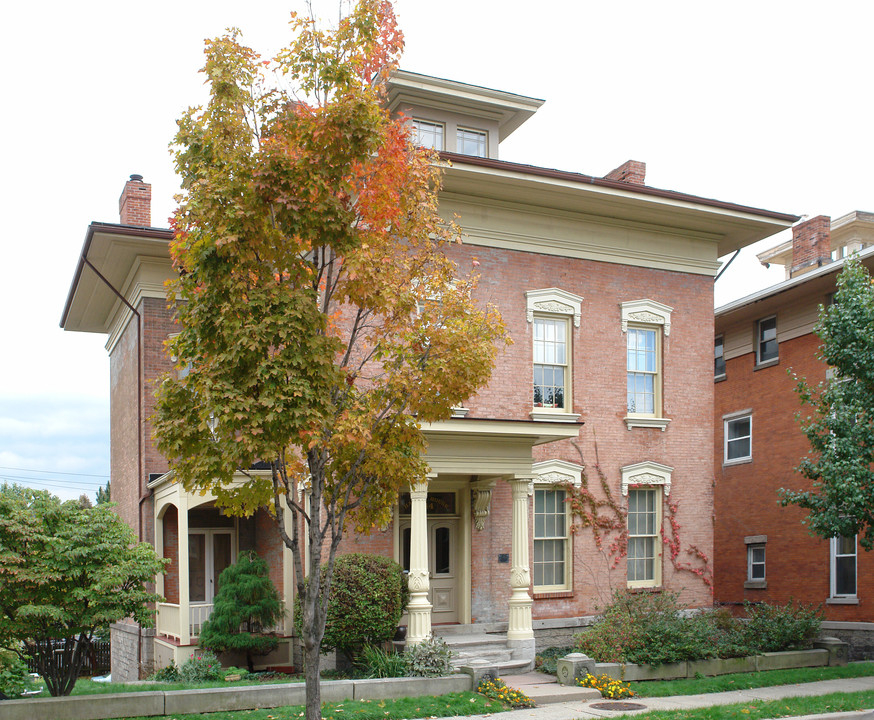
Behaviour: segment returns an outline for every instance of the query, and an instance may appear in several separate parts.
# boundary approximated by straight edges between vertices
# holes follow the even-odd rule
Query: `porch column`
[[[178,533],[179,605],[179,627],[180,645],[185,646],[191,643],[190,622],[189,540],[188,503],[187,494],[179,485],[177,497]]]
[[[530,579],[529,558],[529,525],[528,521],[530,478],[514,478],[509,479],[512,491],[512,520],[511,567],[510,576],[511,596],[509,602],[509,623],[507,640],[533,640],[532,607],[533,601],[529,594]]]
[[[429,575],[427,517],[427,501],[428,479],[410,486],[411,509],[410,569],[408,578],[410,598],[407,608],[409,621],[407,636],[407,642],[412,645],[421,642],[431,637],[431,612],[432,606],[428,600],[430,586]]]

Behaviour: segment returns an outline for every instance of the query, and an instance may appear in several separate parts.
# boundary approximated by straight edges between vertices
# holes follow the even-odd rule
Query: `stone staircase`
[[[479,668],[494,668],[498,674],[523,673],[533,668],[534,656],[534,647],[533,640],[515,647],[518,643],[508,643],[506,636],[506,623],[459,625],[438,625],[433,627],[433,636],[442,638],[454,653],[453,666],[457,668],[464,666]]]

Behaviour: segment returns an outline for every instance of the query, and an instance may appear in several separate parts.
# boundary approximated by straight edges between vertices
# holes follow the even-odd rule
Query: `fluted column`
[[[513,478],[509,480],[512,491],[512,520],[511,567],[510,576],[511,596],[509,602],[509,624],[507,636],[508,640],[524,640],[533,639],[532,609],[533,601],[529,594],[530,579],[529,558],[529,526],[528,519],[531,478]]]
[[[431,612],[432,606],[428,600],[430,586],[429,577],[427,517],[427,499],[428,481],[411,485],[411,523],[409,583],[410,599],[407,608],[409,620],[407,638],[408,644],[416,644],[431,637]]]

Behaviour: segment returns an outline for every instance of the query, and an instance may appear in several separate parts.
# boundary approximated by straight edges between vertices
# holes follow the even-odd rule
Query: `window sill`
[[[727,378],[726,374],[722,374],[720,375],[714,376],[714,382],[716,383],[725,381]]]
[[[736,465],[747,464],[752,462],[752,456],[748,457],[729,460],[723,461],[723,467],[726,467]]]
[[[858,605],[859,603],[858,597],[831,597],[826,600],[826,604],[831,605]]]
[[[627,585],[627,592],[631,594],[656,593],[660,593],[664,591],[664,587],[660,584],[654,584],[652,585]]]
[[[566,598],[570,598],[575,594],[569,590],[548,591],[540,592],[535,589],[533,593],[533,600],[544,600]]]
[[[754,367],[754,371],[778,365],[780,361],[779,357],[761,362],[757,362]]]
[[[657,428],[664,432],[671,419],[666,418],[642,416],[626,416],[624,420],[629,431],[634,427],[649,428]]]
[[[749,580],[744,582],[744,589],[751,589],[753,590],[760,589],[758,590],[767,589],[767,581],[763,580]]]
[[[580,413],[572,413],[559,410],[539,409],[535,409],[530,412],[530,420],[544,422],[577,422],[581,416]]]

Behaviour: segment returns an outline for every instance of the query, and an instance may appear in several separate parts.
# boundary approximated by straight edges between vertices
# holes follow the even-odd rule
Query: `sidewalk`
[[[774,700],[791,697],[816,696],[839,692],[854,692],[874,689],[874,677],[864,677],[829,680],[793,685],[788,685],[715,693],[657,698],[633,698],[623,701],[643,705],[644,709],[633,711],[616,711],[593,708],[593,704],[618,702],[602,700],[596,691],[579,688],[565,688],[549,682],[550,676],[538,673],[501,678],[508,686],[521,690],[539,704],[538,708],[509,711],[500,714],[501,720],[573,720],[580,718],[592,718],[615,717],[626,712],[640,713],[655,710],[669,710]],[[852,718],[862,720],[874,720],[874,710],[864,710],[858,712],[805,716],[806,720],[822,718]],[[583,695],[562,697],[565,691],[586,693]],[[472,716],[467,720],[479,720],[490,716]]]

